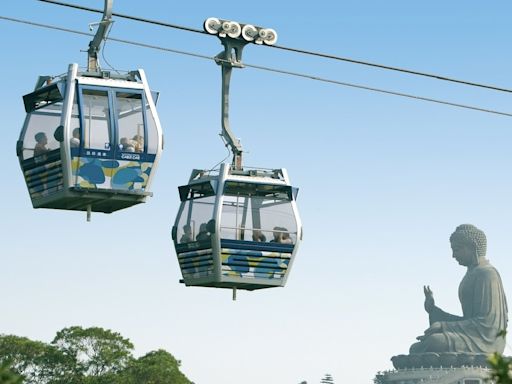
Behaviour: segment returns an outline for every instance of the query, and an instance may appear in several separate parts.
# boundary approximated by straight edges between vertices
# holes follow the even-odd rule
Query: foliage
[[[150,384],[188,384],[191,382],[179,371],[180,362],[175,359],[171,354],[163,350],[156,350],[158,351],[153,351],[130,363],[129,367],[125,370],[123,383],[130,384],[137,384],[141,383]]]
[[[65,374],[66,368],[68,366],[66,357],[63,355],[52,346],[41,342],[31,340],[27,338],[10,335],[0,336],[0,363],[8,363],[11,370],[22,376],[24,384],[45,384],[51,381],[54,382]]]
[[[5,367],[0,367],[0,384],[22,384],[19,380],[23,378],[23,384],[168,384],[187,384],[191,383],[179,369],[180,363],[169,353],[163,350],[153,351],[138,359],[134,358],[132,354],[134,346],[128,339],[124,338],[118,333],[96,327],[86,329],[76,326],[63,329],[57,333],[53,341],[49,344],[13,335],[0,335],[0,361]],[[7,367],[12,371],[8,377]],[[5,379],[2,369],[6,370]]]
[[[490,379],[494,381],[497,384],[512,384],[512,358],[503,356],[502,354],[494,353],[488,358],[488,362],[491,368],[491,375]]]
[[[489,356],[487,360],[490,366],[491,370],[490,380],[494,381],[497,384],[512,384],[512,358],[503,356],[503,355],[498,353],[494,353]],[[497,338],[501,337],[505,339],[507,334],[507,330],[502,330],[497,333]]]
[[[128,340],[124,338],[118,333],[96,327],[84,329],[76,326],[63,329],[58,332],[51,344],[57,347],[61,352],[72,360],[74,364],[74,370],[76,374],[95,377],[118,372],[124,369],[132,357],[131,352],[135,346]]]
[[[12,372],[9,368],[9,364],[7,362],[1,365],[0,366],[0,384],[22,384],[22,377]]]

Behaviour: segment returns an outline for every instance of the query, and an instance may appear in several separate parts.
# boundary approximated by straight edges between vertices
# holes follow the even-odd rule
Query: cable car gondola
[[[284,286],[302,237],[302,228],[296,204],[297,188],[292,187],[286,169],[251,169],[242,167],[242,151],[240,143],[234,136],[229,126],[228,105],[230,75],[233,67],[241,67],[241,53],[244,45],[251,41],[272,44],[276,41],[276,31],[212,18],[205,21],[205,30],[211,33],[218,33],[225,50],[217,56],[217,62],[222,68],[222,136],[234,154],[232,164],[222,164],[219,171],[193,170],[187,185],[178,187],[181,203],[172,232],[172,236],[183,278],[181,282],[188,286],[231,288],[236,299],[236,289],[251,290]]]
[[[97,32],[89,46],[87,71],[80,72],[77,64],[70,64],[66,74],[56,77],[40,76],[33,92],[22,97],[27,114],[16,149],[32,203],[34,208],[46,208],[87,211],[89,221],[91,211],[109,213],[144,202],[147,196],[151,195],[150,186],[162,149],[162,132],[155,105],[159,94],[150,91],[144,71],[140,69],[126,73],[104,71],[99,68],[97,57],[101,43],[111,22],[112,0],[106,0],[104,15]]]

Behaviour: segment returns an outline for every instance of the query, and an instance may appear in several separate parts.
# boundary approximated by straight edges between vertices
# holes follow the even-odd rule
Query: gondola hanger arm
[[[112,23],[112,14],[113,0],[105,0],[103,16],[102,20],[97,24],[98,28],[95,35],[89,44],[88,53],[88,72],[99,72],[100,68],[98,60],[98,54],[101,49],[101,43],[105,38],[108,32],[109,27]]]
[[[221,108],[222,120],[221,118],[222,130],[221,135],[233,153],[232,169],[237,170],[242,170],[242,147],[240,141],[234,134],[230,127],[229,118],[229,91],[232,68],[243,68],[242,59],[242,52],[244,47],[249,43],[272,45],[277,41],[277,33],[272,29],[258,27],[248,24],[241,24],[237,22],[213,18],[208,18],[204,23],[204,30],[213,35],[217,35],[225,49],[215,57],[216,63],[222,67],[222,89]]]

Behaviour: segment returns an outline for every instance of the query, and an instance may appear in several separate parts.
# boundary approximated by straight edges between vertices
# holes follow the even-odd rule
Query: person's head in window
[[[207,241],[211,238],[207,228],[207,224],[205,223],[203,223],[200,225],[199,232],[196,237],[196,241]]]
[[[78,148],[80,145],[80,128],[76,127],[72,132],[72,137],[70,140],[70,144],[72,148]]]
[[[185,243],[193,241],[192,234],[192,229],[190,225],[189,224],[185,224],[183,227],[183,235],[181,236],[180,243]]]
[[[282,227],[281,229],[283,230],[281,238],[281,243],[288,244],[293,244],[293,240],[291,239],[290,234],[286,228]]]
[[[278,226],[277,226],[273,228],[273,238],[272,242],[281,243],[282,241],[283,231],[282,233],[282,228]]]
[[[206,225],[206,229],[208,233],[212,234],[215,233],[215,221],[214,219],[210,219]]]
[[[34,156],[38,156],[43,154],[49,151],[47,147],[48,141],[46,134],[43,132],[39,132],[35,134],[35,138],[36,144],[34,148]]]
[[[132,139],[133,144],[134,146],[134,150],[137,152],[142,152],[144,147],[144,140],[142,135],[135,135]]]
[[[135,149],[133,143],[128,138],[124,137],[120,139],[120,148],[122,151],[129,152],[135,152]]]
[[[293,242],[287,229],[288,228],[282,227],[277,226],[273,228],[273,233],[274,239],[271,241],[273,242],[285,244],[293,244]]]

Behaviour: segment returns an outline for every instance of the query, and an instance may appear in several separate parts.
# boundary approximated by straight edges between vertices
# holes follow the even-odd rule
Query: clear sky
[[[512,152],[512,118],[396,97],[246,68],[235,72],[232,81],[231,125],[247,152],[244,162],[250,166],[287,169],[294,185],[300,188],[298,203],[304,227],[304,240],[285,288],[240,293],[234,303],[228,290],[185,287],[177,282],[181,277],[170,234],[179,203],[177,186],[186,183],[192,168],[210,168],[227,154],[218,134],[220,130],[220,68],[210,61],[110,42],[103,51],[108,62],[118,69],[145,68],[152,89],[160,91],[159,112],[165,135],[165,148],[148,203],[109,215],[95,214],[88,224],[84,213],[32,209],[14,149],[25,115],[21,96],[31,91],[38,76],[65,73],[70,62],[85,66],[89,38],[0,20],[3,138],[0,144],[0,159],[4,169],[0,200],[1,276],[2,307],[0,332],[49,342],[58,330],[71,325],[98,326],[117,331],[135,343],[137,356],[162,347],[182,361],[182,369],[192,381],[202,384],[318,383],[325,373],[332,374],[337,383],[370,383],[377,371],[391,369],[390,356],[404,353],[429,324],[423,308],[423,284],[430,284],[439,307],[460,314],[456,288],[465,271],[451,257],[448,238],[458,224],[471,222],[487,232],[489,260],[500,270],[508,297],[512,299]],[[512,3],[508,1],[350,1],[278,2],[115,0],[113,11],[201,29],[204,20],[212,16],[275,28],[280,45],[311,50],[512,88],[512,52],[510,48]],[[512,95],[250,45],[243,51],[246,62],[512,113]],[[110,36],[213,56],[221,50],[219,39],[116,18]],[[0,15],[87,31],[89,23],[99,21],[99,15],[29,0],[3,1]],[[103,8],[103,0],[74,0],[75,4]]]

